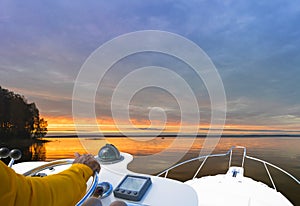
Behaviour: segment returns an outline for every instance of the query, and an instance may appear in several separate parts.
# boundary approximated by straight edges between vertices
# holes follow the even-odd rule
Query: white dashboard
[[[151,180],[151,185],[147,189],[141,200],[136,201],[120,198],[115,197],[113,192],[106,197],[100,200],[104,206],[105,206],[116,200],[121,200],[125,201],[128,205],[145,206],[151,205],[152,206],[179,205],[185,205],[194,206],[198,205],[198,201],[196,193],[192,187],[188,185],[178,181],[160,177],[143,174],[135,173],[127,169],[127,165],[132,161],[133,157],[129,154],[125,153],[121,153],[123,159],[119,162],[111,164],[101,164],[101,170],[98,176],[99,182],[109,182],[112,186],[112,191],[116,188],[127,175],[132,175],[144,177],[149,177]],[[16,172],[22,174],[29,170],[45,164],[49,162],[25,162],[23,163],[16,164],[12,167]],[[58,166],[53,169],[48,169],[41,171],[48,175],[55,174],[71,166],[69,165],[64,165],[62,166]],[[87,184],[91,184],[92,180],[91,177]]]

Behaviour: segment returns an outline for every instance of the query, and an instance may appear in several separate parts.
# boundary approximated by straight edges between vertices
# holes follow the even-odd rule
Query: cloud
[[[270,101],[269,99],[263,98],[257,99],[253,99],[245,97],[240,97],[240,98],[233,100],[228,101],[227,120],[227,124],[244,125],[258,125],[279,126],[283,128],[291,128],[295,129],[299,123],[300,117],[299,108],[300,110],[300,104],[289,105],[285,103],[278,101]]]
[[[270,2],[256,1],[190,0],[192,1],[179,0],[115,2],[94,0],[86,2],[76,2],[68,0],[40,2],[31,0],[26,2],[12,1],[0,1],[0,85],[9,88],[26,96],[29,100],[37,103],[45,114],[52,115],[63,114],[67,116],[71,115],[71,99],[75,79],[82,64],[89,55],[104,42],[124,33],[145,29],[159,29],[178,33],[192,40],[205,50],[217,67],[223,80],[228,100],[228,122],[234,124],[267,124],[272,125],[281,124],[285,127],[296,125],[299,120],[299,113],[300,91],[297,89],[300,81],[300,29],[299,20],[300,3],[296,1],[289,1],[277,0]],[[187,80],[195,93],[200,107],[202,121],[210,122],[210,104],[209,97],[202,82],[186,67],[178,61],[174,63],[173,59],[159,58],[152,54],[153,59],[146,57],[130,58],[115,67],[102,83],[104,93],[96,97],[96,108],[100,117],[106,118],[111,116],[110,105],[111,93],[117,84],[125,74],[140,66],[152,65],[170,67],[177,72]],[[177,121],[179,117],[178,106],[171,97],[150,90],[131,102],[131,116],[136,119],[148,119],[148,107],[159,106],[166,109],[169,119]],[[120,101],[120,109],[124,106]],[[154,101],[151,95],[156,95]]]

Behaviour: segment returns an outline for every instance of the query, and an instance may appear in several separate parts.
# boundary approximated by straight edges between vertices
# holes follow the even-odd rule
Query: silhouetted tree
[[[18,138],[25,139],[33,138],[33,139],[45,136],[47,133],[47,123],[44,119],[40,119],[39,115],[39,111],[34,103],[28,104],[26,100],[23,96],[14,93],[5,89],[0,86],[0,139],[14,138]]]

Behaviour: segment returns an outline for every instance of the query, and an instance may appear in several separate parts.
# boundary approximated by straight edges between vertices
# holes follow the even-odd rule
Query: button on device
[[[127,191],[127,194],[131,194],[131,191]]]
[[[132,193],[135,195],[136,195],[139,193],[137,192]]]

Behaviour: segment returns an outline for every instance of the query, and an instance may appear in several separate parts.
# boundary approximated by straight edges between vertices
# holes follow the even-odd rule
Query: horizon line
[[[183,134],[178,135],[176,134],[162,134],[154,136],[155,135],[147,134],[140,134],[142,135],[134,134],[127,135],[121,134],[115,134],[111,133],[109,134],[101,134],[103,135],[97,134],[63,134],[47,135],[43,138],[65,138],[63,137],[72,138],[79,138],[98,137],[129,137],[127,136],[134,137],[183,137],[202,137],[200,138],[209,137],[226,137],[224,138],[233,137],[300,137],[300,134],[223,134],[219,136],[220,135],[211,135],[197,134],[199,135]]]

